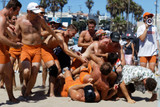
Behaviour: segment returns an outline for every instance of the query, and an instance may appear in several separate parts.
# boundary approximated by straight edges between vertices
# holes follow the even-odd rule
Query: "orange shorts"
[[[84,78],[86,75],[90,75],[92,71],[91,65],[89,64],[88,63],[88,68],[84,68],[81,70],[80,77],[80,82],[82,83],[86,83],[84,82]]]
[[[41,45],[32,45],[34,46],[30,45],[23,45],[22,47],[21,56],[20,57],[21,61],[29,61],[33,63],[34,62],[38,62],[38,64],[41,60]]]
[[[5,45],[1,44],[0,45],[0,64],[5,64],[9,62],[10,62],[10,57],[8,52],[5,47],[7,47]]]
[[[83,64],[82,63],[80,60],[79,60],[75,58],[74,57],[72,64],[70,68],[73,70],[74,70]]]
[[[20,49],[10,48],[9,50],[10,56],[16,59],[17,58],[19,58],[22,50],[20,47]]]
[[[42,46],[41,51],[41,57],[44,62],[45,63],[52,60],[58,60],[57,56],[53,53],[53,50],[46,47],[47,46]]]
[[[142,62],[147,63],[147,61],[150,63],[156,63],[156,56],[154,55],[155,56],[145,57],[140,57],[140,64]]]
[[[74,81],[71,76],[65,78],[65,83],[62,91],[61,94],[62,97],[68,97],[68,92],[69,88],[71,88],[73,86],[82,84],[79,79],[77,79]]]

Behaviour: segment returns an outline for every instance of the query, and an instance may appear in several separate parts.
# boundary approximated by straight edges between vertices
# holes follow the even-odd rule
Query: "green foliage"
[[[89,10],[89,15],[92,7],[93,7],[94,3],[92,0],[88,0],[84,3],[86,3],[86,5]]]
[[[123,18],[125,17],[121,17],[120,15],[118,16],[116,16],[113,20],[112,18],[111,31],[115,32],[114,31],[121,33],[119,34],[125,33],[127,29],[126,30],[127,23],[125,19]]]
[[[43,6],[43,7],[48,9],[49,10],[53,12],[53,17],[55,14],[55,12],[59,10],[60,8],[62,13],[63,11],[63,9],[64,5],[68,3],[68,0],[40,0],[40,5]]]

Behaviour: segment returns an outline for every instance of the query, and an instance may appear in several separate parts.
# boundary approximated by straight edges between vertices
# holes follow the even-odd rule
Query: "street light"
[[[156,9],[155,18],[155,26],[157,26],[157,8],[158,4],[157,6],[158,2],[157,0],[155,2]]]
[[[128,15],[127,20],[127,30],[128,32],[129,22],[129,17],[130,5],[130,0],[128,0],[128,11],[127,15],[128,13],[127,17]]]

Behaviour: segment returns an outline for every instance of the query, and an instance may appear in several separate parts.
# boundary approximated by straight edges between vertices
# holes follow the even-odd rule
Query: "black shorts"
[[[70,56],[69,56],[59,47],[58,47],[54,49],[54,52],[56,56],[57,56],[60,63],[61,69],[65,68],[66,67],[70,67],[71,63],[70,62],[71,58],[70,60]]]

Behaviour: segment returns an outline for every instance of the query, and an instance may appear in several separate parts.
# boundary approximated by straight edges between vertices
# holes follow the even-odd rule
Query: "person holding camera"
[[[157,28],[156,26],[152,25],[153,21],[152,17],[155,16],[151,13],[147,12],[143,14],[143,20],[144,24],[138,27],[137,32],[137,36],[139,39],[139,50],[138,55],[140,59],[140,66],[146,67],[147,65],[147,61],[149,64],[149,68],[153,71],[151,72],[155,72],[156,58],[158,54],[157,51],[159,48],[159,37],[158,33]]]

